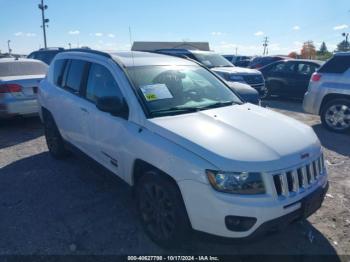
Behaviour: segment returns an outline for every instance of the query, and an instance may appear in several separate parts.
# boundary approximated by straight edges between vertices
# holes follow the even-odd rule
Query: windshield
[[[132,67],[127,69],[129,76],[135,87],[139,89],[146,104],[152,116],[161,116],[187,113],[216,107],[220,107],[230,105],[237,103],[241,104],[241,100],[226,86],[213,75],[205,69],[197,66],[144,66],[140,67]]]
[[[218,54],[209,52],[207,53],[196,53],[194,52],[193,54],[199,62],[203,64],[207,67],[209,68],[218,67],[233,67],[233,64],[231,63],[226,59],[222,56]]]
[[[41,62],[18,61],[15,61],[11,62],[4,62],[0,63],[0,77],[13,76],[34,75],[45,75],[47,72],[48,66],[44,64]]]

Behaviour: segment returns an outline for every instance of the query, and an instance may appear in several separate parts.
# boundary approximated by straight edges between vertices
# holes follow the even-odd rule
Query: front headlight
[[[230,81],[243,82],[244,82],[244,78],[242,76],[236,75],[230,75],[229,78]]]
[[[265,189],[261,174],[259,173],[248,173],[244,172],[240,173],[234,172],[225,172],[209,170],[205,170],[210,183],[217,191],[234,194],[251,195],[263,194],[266,192]]]

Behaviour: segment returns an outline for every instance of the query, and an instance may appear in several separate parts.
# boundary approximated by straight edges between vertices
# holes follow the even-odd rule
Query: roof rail
[[[108,58],[112,58],[112,56],[108,53],[105,52],[92,49],[82,48],[76,48],[72,49],[67,49],[62,52],[80,52],[94,54],[100,55]]]
[[[39,51],[52,50],[60,50],[60,51],[65,49],[61,47],[48,47],[46,48],[40,48]]]

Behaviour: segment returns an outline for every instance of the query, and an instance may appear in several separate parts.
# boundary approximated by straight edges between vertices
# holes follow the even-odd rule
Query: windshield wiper
[[[216,108],[227,106],[235,104],[239,104],[238,102],[232,101],[225,101],[223,102],[219,102],[207,105],[208,106],[201,107],[201,109],[205,109]]]
[[[185,113],[196,112],[202,109],[198,107],[171,107],[173,108],[169,108],[157,110],[150,112],[153,114],[173,113]]]
[[[236,104],[240,104],[240,103],[233,101],[226,101],[222,102],[217,102],[206,106],[198,107],[175,107],[157,110],[150,112],[153,114],[173,114],[188,113],[197,112],[202,110],[206,110],[206,109],[222,107],[231,105]]]

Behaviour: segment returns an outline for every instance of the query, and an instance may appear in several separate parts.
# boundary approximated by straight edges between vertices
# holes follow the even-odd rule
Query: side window
[[[80,89],[82,83],[82,79],[87,63],[87,62],[80,60],[71,60],[68,70],[64,87],[65,88],[69,89],[75,93],[78,93]]]
[[[316,70],[316,66],[314,65],[303,63],[299,63],[297,67],[297,70],[298,74],[307,75],[312,75]]]
[[[285,67],[285,63],[278,63],[279,64],[275,64],[273,67],[272,65],[271,72],[283,72]]]
[[[54,66],[53,80],[55,85],[60,86],[61,86],[63,78],[63,74],[65,66],[67,62],[67,60],[63,59],[59,60],[56,60]]]
[[[123,97],[118,85],[109,70],[105,67],[101,65],[93,63],[90,68],[88,79],[87,81],[86,98],[91,101],[96,103],[99,98],[104,97],[116,96],[121,98]]]
[[[320,73],[341,73],[341,74],[348,70],[350,67],[350,55],[346,55],[342,56],[335,56],[326,62],[319,70]]]

